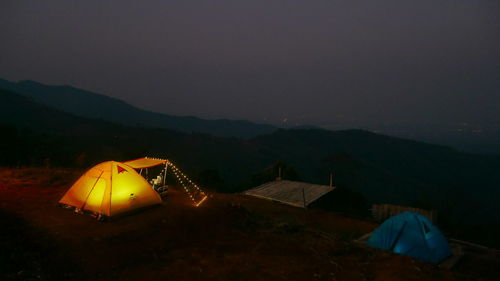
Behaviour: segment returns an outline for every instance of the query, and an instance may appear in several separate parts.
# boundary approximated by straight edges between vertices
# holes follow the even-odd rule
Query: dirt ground
[[[106,222],[100,222],[88,215],[81,215],[57,206],[57,202],[82,171],[32,169],[10,170],[2,169],[0,175],[0,280],[349,280],[498,280],[498,258],[486,262],[469,255],[452,270],[446,270],[411,258],[373,249],[352,240],[378,227],[375,223],[347,217],[316,209],[303,210],[236,194],[213,194],[201,207],[193,207],[183,192],[172,189],[162,205]]]

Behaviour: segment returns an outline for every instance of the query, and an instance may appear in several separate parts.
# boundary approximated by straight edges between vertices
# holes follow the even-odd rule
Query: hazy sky
[[[409,122],[427,124],[462,122],[500,124],[500,0],[282,0],[254,0],[250,1],[226,0],[88,1],[1,0],[0,5],[0,78],[16,81],[29,79],[49,84],[68,84],[119,98],[143,108],[176,115],[194,115],[204,117],[277,121],[287,117],[293,123],[327,124],[338,123],[368,124],[374,122]]]

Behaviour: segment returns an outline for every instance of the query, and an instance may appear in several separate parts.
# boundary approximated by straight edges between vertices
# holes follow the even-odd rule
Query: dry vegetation
[[[448,271],[420,261],[370,248],[351,240],[375,228],[376,224],[315,209],[303,210],[233,194],[214,194],[205,204],[198,208],[191,207],[184,193],[173,190],[161,206],[104,223],[97,221],[89,216],[82,215],[57,207],[57,201],[81,172],[62,169],[22,169],[18,170],[0,170],[0,217],[2,221],[0,267],[0,280],[350,280],[495,280],[496,269],[486,262],[482,262],[481,272],[476,272],[472,263],[462,265],[453,271]]]

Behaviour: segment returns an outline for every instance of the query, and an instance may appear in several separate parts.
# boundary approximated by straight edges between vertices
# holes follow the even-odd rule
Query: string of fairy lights
[[[195,206],[199,206],[204,201],[207,199],[207,196],[203,190],[201,190],[199,186],[195,183],[181,171],[171,162],[167,160],[167,163],[171,168],[175,176],[193,202]],[[193,193],[188,187],[188,185],[189,185],[195,188],[203,197],[202,199],[198,201],[194,198]],[[166,170],[168,168],[165,168],[164,171]]]

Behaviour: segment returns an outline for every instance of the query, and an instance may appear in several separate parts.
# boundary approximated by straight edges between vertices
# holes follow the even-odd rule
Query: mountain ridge
[[[222,119],[208,120],[192,116],[177,116],[164,114],[141,109],[134,106],[124,101],[101,94],[88,91],[67,85],[56,86],[43,84],[32,80],[24,80],[16,83],[0,79],[0,87],[7,89],[22,95],[34,98],[37,102],[45,104],[63,111],[75,114],[79,116],[90,118],[107,120],[124,125],[151,128],[160,128],[171,129],[184,132],[196,132],[226,137],[251,138],[261,134],[267,134],[277,129],[276,127],[265,124],[258,124],[245,120],[236,120]]]
[[[24,80],[17,82],[11,82],[0,78],[0,87],[6,88],[25,96],[30,96],[39,102],[82,117],[106,120],[127,126],[136,127],[169,129],[189,133],[201,133],[216,136],[249,139],[274,132],[280,128],[272,125],[256,123],[246,120],[215,119],[211,120],[192,116],[175,116],[141,109],[122,100],[97,93],[77,88],[70,85],[47,85],[31,80]],[[463,131],[451,130],[447,128],[437,135],[421,130],[410,134],[399,131],[391,131],[390,127],[380,130],[376,128],[368,129],[373,132],[389,130],[385,135],[454,147],[459,150],[474,153],[499,155],[500,133],[491,126],[478,135],[469,128]],[[286,127],[293,129],[332,129],[309,125],[302,125],[294,127]]]

